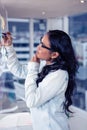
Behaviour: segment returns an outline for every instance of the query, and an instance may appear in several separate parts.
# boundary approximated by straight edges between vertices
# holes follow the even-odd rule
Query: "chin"
[[[41,58],[38,54],[37,57],[38,59],[42,59]]]
[[[42,57],[38,54],[37,53],[37,58],[41,60],[42,60]]]

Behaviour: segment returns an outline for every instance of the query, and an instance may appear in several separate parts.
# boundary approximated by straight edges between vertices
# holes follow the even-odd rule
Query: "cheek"
[[[39,56],[43,56],[47,53],[45,51],[39,50],[37,52],[38,57]]]
[[[50,53],[48,51],[44,51],[40,50],[37,52],[37,57],[43,59],[44,60],[48,60],[50,57]]]

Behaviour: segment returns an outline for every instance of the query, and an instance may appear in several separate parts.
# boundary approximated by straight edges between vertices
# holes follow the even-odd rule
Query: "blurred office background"
[[[51,29],[59,29],[63,30],[69,34],[72,40],[72,44],[74,48],[76,55],[76,57],[79,63],[80,67],[79,66],[79,71],[77,74],[76,79],[77,87],[74,92],[73,101],[73,105],[86,111],[87,111],[87,13],[86,11],[84,12],[67,16],[66,15],[64,16],[53,18],[24,18],[18,17],[20,18],[8,17],[7,19],[9,32],[10,31],[14,37],[13,42],[14,47],[17,54],[17,56],[21,64],[27,64],[28,62],[36,51],[36,48],[39,43],[40,43],[40,39],[44,34],[46,32]],[[18,112],[23,111],[21,112],[29,111],[26,106],[25,102],[24,101],[24,80],[26,79],[22,79],[18,78],[12,74],[8,70],[8,68],[3,70],[2,69],[4,68],[0,68],[2,70],[2,74],[0,76],[0,109],[1,113],[8,112]],[[4,105],[3,103],[4,101]]]

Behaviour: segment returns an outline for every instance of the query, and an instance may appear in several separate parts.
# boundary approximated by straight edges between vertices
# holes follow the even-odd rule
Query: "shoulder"
[[[65,70],[60,69],[55,72],[56,73],[59,75],[64,75],[68,76],[68,72]]]
[[[51,72],[45,77],[43,81],[47,81],[46,82],[48,81],[46,80],[55,82],[62,81],[68,79],[69,75],[68,77],[68,72],[64,70],[59,69],[59,70],[52,72]]]
[[[51,75],[58,76],[68,76],[68,72],[66,70],[58,69],[58,70],[50,73]]]

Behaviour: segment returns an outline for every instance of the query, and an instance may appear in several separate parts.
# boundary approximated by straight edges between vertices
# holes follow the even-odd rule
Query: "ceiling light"
[[[82,3],[86,2],[84,0],[80,0],[81,4]]]
[[[45,15],[46,12],[44,11],[43,10],[42,15]]]

